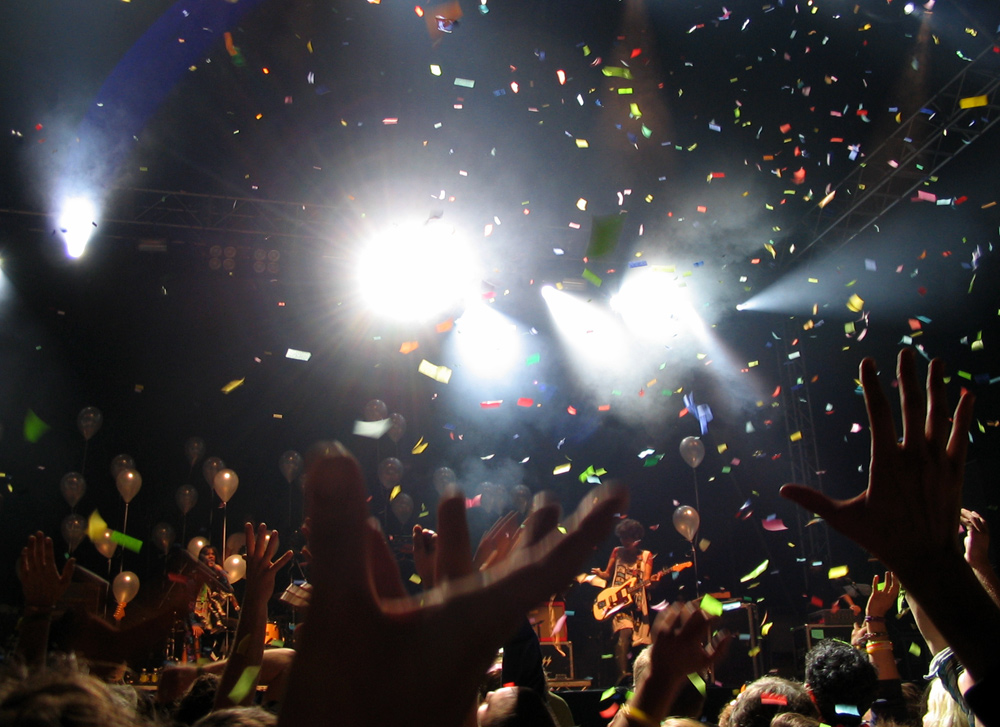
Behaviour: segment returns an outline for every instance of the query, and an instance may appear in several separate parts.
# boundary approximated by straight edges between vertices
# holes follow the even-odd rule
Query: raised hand
[[[495,653],[531,607],[566,584],[593,549],[610,531],[614,513],[625,509],[627,499],[622,489],[602,488],[586,498],[575,516],[566,521],[566,536],[553,529],[541,535],[535,544],[515,551],[498,565],[479,572],[471,568],[467,534],[463,550],[464,510],[446,500],[439,516],[437,575],[442,584],[416,598],[404,597],[401,582],[395,587],[374,577],[393,557],[381,534],[369,523],[363,479],[357,462],[338,444],[310,465],[305,484],[305,509],[311,520],[309,547],[313,557],[311,579],[314,589],[309,618],[303,626],[303,643],[297,654],[280,723],[290,725],[349,724],[363,726],[408,723],[414,715],[432,715],[436,725],[459,725],[473,703],[478,684]],[[337,669],[338,679],[319,684],[312,675]]]
[[[899,594],[900,584],[893,572],[887,571],[884,576],[884,587],[879,591],[880,579],[878,575],[873,576],[872,591],[866,606],[866,616],[872,618],[883,619],[894,605]]]
[[[931,362],[927,376],[925,399],[917,378],[913,350],[903,349],[898,356],[898,377],[903,426],[902,442],[898,441],[889,403],[878,382],[874,360],[862,360],[860,371],[872,436],[869,482],[866,490],[849,500],[834,500],[817,491],[798,485],[785,485],[780,494],[822,517],[833,527],[849,537],[901,574],[958,553],[957,531],[968,432],[973,410],[973,395],[963,392],[953,418],[949,418],[943,375],[943,363],[937,359]]]
[[[70,584],[75,567],[75,559],[71,558],[66,562],[61,572],[55,566],[53,540],[39,531],[34,535],[29,536],[27,546],[22,549],[18,565],[18,576],[21,582],[25,601],[25,606],[27,610],[51,609],[65,592]]]

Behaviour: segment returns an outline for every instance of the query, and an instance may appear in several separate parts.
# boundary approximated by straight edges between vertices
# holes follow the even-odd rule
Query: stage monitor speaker
[[[575,672],[573,654],[573,644],[569,642],[541,642],[543,669],[548,680],[552,683],[575,681]]]

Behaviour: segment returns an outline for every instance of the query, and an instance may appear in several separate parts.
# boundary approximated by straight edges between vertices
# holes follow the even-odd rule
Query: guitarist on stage
[[[593,568],[591,572],[607,581],[609,586],[619,586],[631,581],[640,582],[651,580],[653,555],[650,551],[641,549],[640,544],[644,534],[644,527],[635,519],[625,519],[616,526],[615,533],[622,545],[613,549],[606,569]],[[616,641],[614,650],[620,683],[630,674],[629,669],[628,653],[633,646],[650,644],[650,628],[645,588],[640,588],[634,595],[634,603],[613,614],[612,623]]]

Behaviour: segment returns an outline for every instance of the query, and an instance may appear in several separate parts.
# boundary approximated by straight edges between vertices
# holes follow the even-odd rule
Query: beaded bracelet
[[[638,708],[626,703],[621,709],[622,713],[627,720],[643,725],[643,727],[659,727],[659,723],[646,713]]]

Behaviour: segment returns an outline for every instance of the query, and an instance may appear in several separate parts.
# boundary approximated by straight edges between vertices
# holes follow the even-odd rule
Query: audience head
[[[540,694],[532,689],[520,687],[505,687],[488,693],[479,708],[477,715],[479,727],[556,727],[556,719]]]
[[[749,684],[734,701],[731,708],[720,714],[719,723],[720,727],[768,727],[775,716],[788,712],[792,712],[818,719],[819,713],[804,685],[780,677],[765,676]]]
[[[209,713],[213,707],[220,679],[218,675],[209,673],[203,673],[196,678],[179,702],[173,716],[176,721],[182,724],[191,725]]]
[[[130,705],[104,683],[82,670],[73,657],[57,660],[49,667],[31,671],[19,670],[0,679],[0,724],[33,727],[135,727],[139,724],[134,705]]]
[[[878,679],[876,670],[864,653],[841,641],[828,639],[819,642],[807,653],[805,661],[805,683],[813,695],[824,722],[833,725],[859,725],[875,698]],[[838,714],[838,704],[856,708],[856,714],[845,713],[842,708]]]
[[[237,707],[218,710],[211,712],[196,722],[194,727],[276,727],[278,720],[276,715],[260,707],[253,706],[249,707]]]
[[[969,727],[969,722],[963,709],[947,691],[938,677],[931,681],[927,691],[927,707],[923,719],[923,724],[927,727]]]

